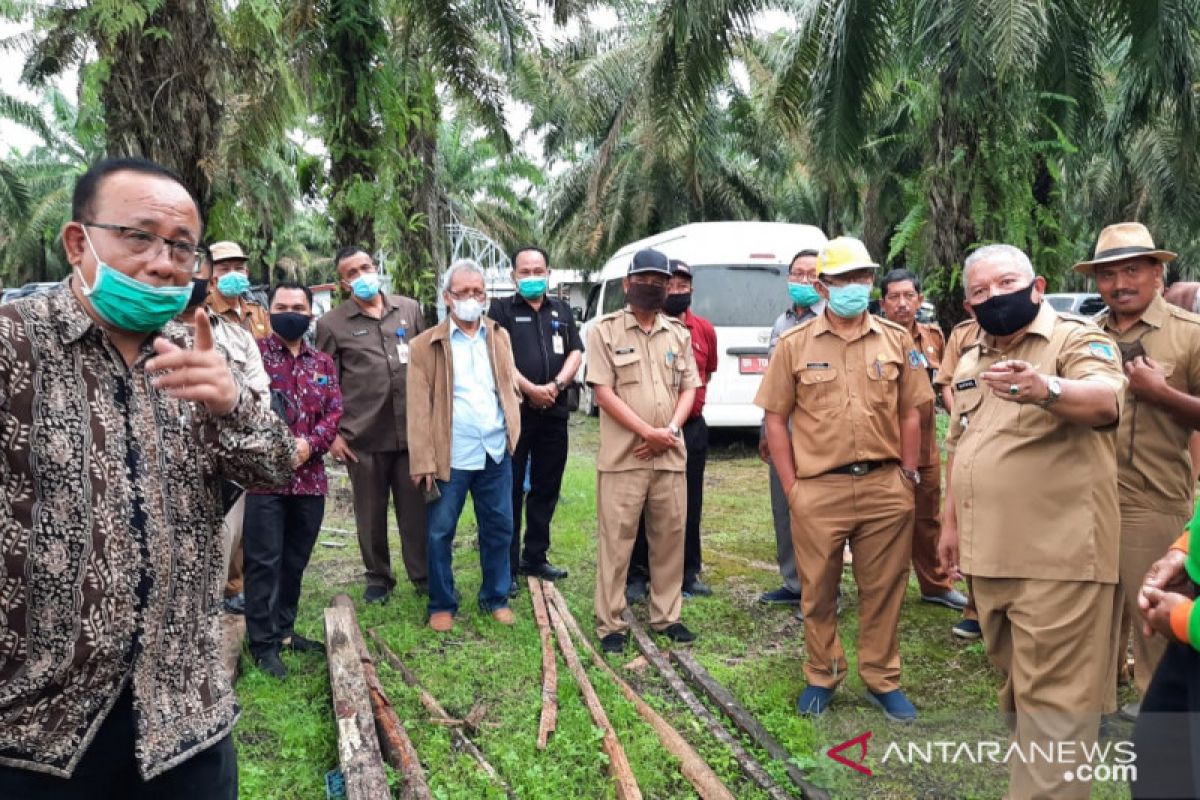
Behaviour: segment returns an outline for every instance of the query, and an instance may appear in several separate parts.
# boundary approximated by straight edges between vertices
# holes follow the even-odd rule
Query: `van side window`
[[[589,291],[585,310],[583,316],[584,321],[592,319],[596,316],[601,284],[597,283],[591,287]]]
[[[623,286],[623,279],[618,278],[607,281],[604,285],[602,312],[606,314],[622,309],[625,304],[625,294]]]

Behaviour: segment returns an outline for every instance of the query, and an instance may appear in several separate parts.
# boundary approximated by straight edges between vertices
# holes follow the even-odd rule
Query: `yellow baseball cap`
[[[819,275],[838,275],[861,269],[879,269],[879,264],[873,262],[866,247],[860,240],[850,237],[838,237],[828,241],[818,256],[817,269]]]

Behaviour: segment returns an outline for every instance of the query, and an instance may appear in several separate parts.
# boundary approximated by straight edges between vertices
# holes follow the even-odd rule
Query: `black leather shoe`
[[[606,653],[613,654],[619,654],[625,651],[627,643],[627,636],[623,633],[612,633],[603,637],[600,642],[602,650]]]
[[[711,588],[701,581],[697,576],[689,580],[685,580],[682,587],[682,593],[685,598],[711,596],[713,592]]]
[[[311,652],[322,653],[326,652],[325,646],[322,642],[309,639],[294,633],[288,639],[283,640],[283,647],[291,650],[294,652]]]
[[[508,597],[511,599],[518,597],[520,590],[520,585],[518,581],[518,577],[514,575],[512,578],[508,592]]]
[[[628,604],[634,604],[644,602],[647,596],[648,587],[645,580],[634,578],[625,586],[625,596]]]
[[[672,624],[660,632],[675,643],[689,643],[693,641],[697,638],[695,634],[688,629],[683,623],[679,622]]]
[[[277,652],[272,651],[257,659],[255,663],[260,670],[278,679],[283,679],[287,677],[288,671]]]
[[[568,571],[554,566],[547,561],[539,565],[532,565],[522,561],[518,570],[520,574],[534,576],[544,580],[554,581],[568,577]]]
[[[368,585],[364,593],[364,601],[369,604],[376,603],[384,603],[390,598],[390,590],[381,585]]]

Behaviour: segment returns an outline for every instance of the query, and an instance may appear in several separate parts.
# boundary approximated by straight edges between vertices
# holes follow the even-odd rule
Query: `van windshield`
[[[707,319],[715,326],[752,327],[770,327],[789,304],[787,285],[787,267],[783,265],[703,265],[694,267],[692,311]]]

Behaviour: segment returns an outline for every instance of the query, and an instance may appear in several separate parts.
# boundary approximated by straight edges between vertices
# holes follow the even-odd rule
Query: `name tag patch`
[[[954,389],[957,391],[962,391],[975,388],[977,387],[977,381],[974,379],[970,379],[961,381],[954,384]]]
[[[825,369],[830,369],[830,365],[829,362],[810,362],[805,365],[807,369],[812,369],[816,370]]]
[[[351,334],[352,337],[358,337],[367,335],[369,331],[365,329],[364,330],[352,331]]]
[[[514,317],[514,322],[531,322],[533,317],[526,316],[518,316]]]
[[[624,348],[618,348],[614,351],[616,355],[620,355],[629,354],[635,352],[635,347],[626,347]]]

